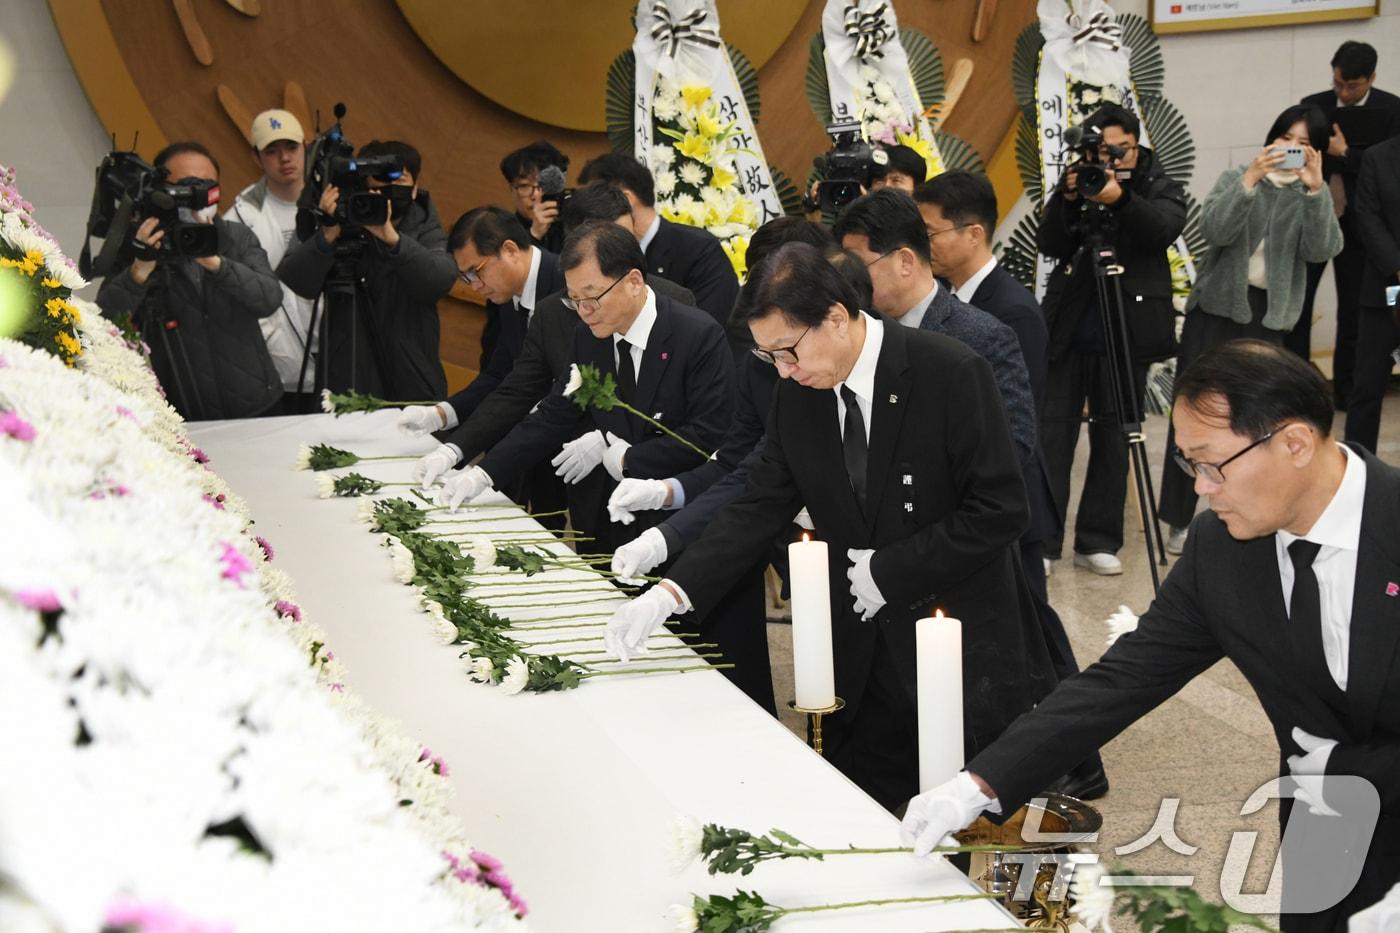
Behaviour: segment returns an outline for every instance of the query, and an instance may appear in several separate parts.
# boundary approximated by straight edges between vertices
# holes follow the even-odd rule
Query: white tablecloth
[[[670,929],[664,915],[669,904],[690,902],[689,893],[731,893],[737,887],[757,891],[774,904],[793,906],[888,897],[974,893],[975,887],[949,864],[896,855],[839,857],[821,862],[764,863],[750,875],[709,877],[698,864],[677,877],[664,858],[676,814],[760,832],[776,826],[817,847],[899,845],[897,821],[717,672],[594,679],[567,693],[504,695],[496,688],[469,683],[458,649],[437,642],[410,589],[395,582],[381,539],[354,522],[354,499],[317,499],[315,475],[291,470],[299,444],[324,442],[365,455],[427,451],[434,442],[405,440],[393,428],[394,412],[371,415],[315,416],[194,424],[189,432],[217,470],[250,505],[256,528],[276,549],[275,565],[292,575],[301,605],[330,635],[330,646],[348,670],[350,686],[449,763],[456,789],[456,808],[473,844],[499,857],[530,906],[530,923],[540,931],[650,931]],[[1011,927],[1010,916],[986,900],[936,906],[886,907],[797,916],[780,922],[779,929],[794,931],[920,931]],[[407,480],[412,461],[359,463],[353,470],[381,480]]]

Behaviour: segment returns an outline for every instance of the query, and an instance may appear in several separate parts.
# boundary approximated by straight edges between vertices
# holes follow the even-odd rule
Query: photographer
[[[883,165],[877,164],[872,174],[871,191],[887,187],[895,188],[913,196],[916,186],[925,182],[927,175],[927,161],[913,148],[904,145],[880,146],[888,159]]]
[[[397,141],[371,141],[356,153],[359,160],[390,156],[402,162],[402,174],[392,181],[371,177],[366,182],[371,193],[388,199],[387,219],[381,224],[362,225],[345,222],[336,214],[341,192],[335,184],[326,184],[314,213],[319,226],[314,233],[290,249],[278,268],[278,276],[299,295],[310,299],[321,295],[324,385],[334,391],[350,388],[392,400],[426,400],[446,397],[446,381],[439,357],[439,320],[435,302],[449,291],[459,272],[446,249],[447,238],[428,193],[419,189],[421,158],[416,148]]]
[[[172,252],[165,220],[147,215],[135,229],[136,255],[127,266],[106,277],[96,299],[105,316],[130,314],[152,348],[152,365],[171,403],[188,421],[252,417],[266,412],[278,402],[283,390],[258,322],[278,311],[283,294],[255,235],[245,227],[216,219],[219,166],[206,148],[196,142],[176,142],[159,152],[153,164],[168,182],[206,187],[213,202],[193,215],[193,222],[212,225],[217,232],[217,252],[192,259]]]
[[[294,115],[284,110],[268,110],[255,117],[250,132],[253,159],[263,173],[260,179],[241,191],[223,218],[251,229],[267,255],[270,266],[275,269],[296,237],[297,201],[304,186],[305,140],[302,126]],[[306,352],[313,303],[282,284],[283,300],[277,312],[261,320],[261,330],[285,390],[280,403],[267,414],[301,414],[317,410],[314,388],[315,372]]]
[[[509,153],[500,162],[499,168],[512,192],[516,218],[529,233],[533,245],[558,255],[562,248],[564,232],[559,221],[560,203],[558,199],[545,199],[540,184],[541,172],[552,165],[562,173],[567,171],[571,160],[548,141],[540,140]]]
[[[1040,252],[1056,261],[1043,302],[1049,330],[1048,370],[1042,439],[1062,530],[1069,497],[1070,475],[1084,408],[1088,402],[1090,459],[1075,526],[1075,564],[1103,575],[1119,574],[1128,465],[1127,440],[1121,428],[1122,406],[1114,397],[1107,353],[1115,349],[1103,331],[1102,314],[1096,294],[1094,258],[1083,248],[1096,227],[1106,243],[1116,247],[1128,349],[1132,362],[1133,390],[1141,406],[1148,364],[1174,353],[1171,271],[1166,251],[1185,228],[1186,208],[1184,188],[1161,171],[1152,152],[1138,144],[1139,118],[1119,106],[1103,106],[1085,122],[1086,141],[1093,143],[1101,135],[1096,159],[1082,151],[1047,201],[1037,239]],[[1106,174],[1102,189],[1086,197],[1080,190],[1080,175]],[[1063,548],[1062,532],[1046,542],[1047,555],[1057,559]]]
[[[1202,232],[1209,247],[1188,302],[1178,357],[1178,372],[1183,372],[1206,351],[1236,338],[1262,339],[1281,346],[1302,312],[1307,263],[1325,263],[1343,248],[1342,234],[1322,173],[1322,152],[1328,143],[1328,124],[1321,110],[1311,106],[1295,105],[1283,110],[1268,131],[1265,145],[1248,165],[1225,170],[1205,201],[1201,217]],[[1175,430],[1169,429],[1158,514],[1171,528],[1165,546],[1169,553],[1181,554],[1197,502],[1193,478],[1175,467]],[[1283,168],[1288,149],[1300,150],[1301,167]]]

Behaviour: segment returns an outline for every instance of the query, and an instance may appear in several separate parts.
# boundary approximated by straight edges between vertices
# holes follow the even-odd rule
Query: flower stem
[[[359,462],[370,461],[416,460],[420,458],[418,455],[388,455],[366,456],[356,455]]]
[[[665,673],[684,673],[698,671],[710,671],[731,669],[736,666],[731,663],[711,665],[707,664],[702,665],[682,667],[670,667],[637,669],[625,668],[605,670],[590,670],[578,676],[584,678],[603,676],[630,675]]]
[[[989,894],[976,894],[876,899],[792,908],[781,908],[783,915],[795,913],[813,912],[873,906],[881,906],[897,904],[927,904],[999,899],[999,895]]]
[[[664,432],[664,433],[698,453],[705,460],[709,460],[713,454],[707,453],[692,442],[681,436],[660,422],[643,413],[620,399],[613,404],[631,413]]]
[[[557,608],[562,605],[559,601],[539,603],[506,603],[495,605],[495,609],[504,610],[526,608]],[[570,600],[566,605],[578,604],[603,601],[620,598],[621,594],[614,596],[589,597],[581,599]],[[497,594],[502,597],[509,594]]]
[[[482,518],[446,519],[427,519],[428,524],[453,524],[513,521],[521,516],[511,515],[509,516],[498,516]],[[567,510],[556,510],[536,513],[524,512],[523,516],[534,518],[555,516],[567,514]]]
[[[518,624],[512,627],[528,630],[532,623],[545,622],[583,618],[596,618],[609,617],[614,614],[611,609],[599,612],[587,613],[572,613],[564,615],[550,616],[543,616],[535,619],[523,620],[510,620]]]
[[[538,642],[521,642],[527,647],[536,647],[544,645],[550,645],[567,644],[597,641],[597,635],[576,638],[553,640]],[[650,636],[650,638],[673,637],[677,638],[692,637],[698,637],[698,633],[662,633]]]

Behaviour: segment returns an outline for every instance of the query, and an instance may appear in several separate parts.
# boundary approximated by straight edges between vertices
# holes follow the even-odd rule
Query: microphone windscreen
[[[556,197],[562,193],[567,185],[564,173],[561,169],[554,165],[550,165],[540,170],[538,180],[542,197]]]

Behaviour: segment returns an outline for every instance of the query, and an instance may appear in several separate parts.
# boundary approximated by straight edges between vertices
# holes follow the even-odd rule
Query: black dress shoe
[[[1072,772],[1059,779],[1046,788],[1047,792],[1060,794],[1084,801],[1096,800],[1106,795],[1109,790],[1109,782],[1103,769],[1099,767],[1092,770],[1080,773]]]

